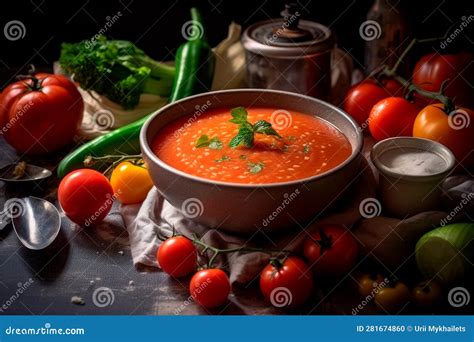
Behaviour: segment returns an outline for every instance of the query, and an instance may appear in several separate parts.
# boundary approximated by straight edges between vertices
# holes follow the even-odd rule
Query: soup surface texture
[[[248,114],[247,121],[254,125],[258,120],[266,120],[281,137],[255,133],[253,147],[240,146],[231,149],[229,143],[239,130],[237,123],[229,122],[232,118],[229,107],[204,112],[200,115],[182,117],[172,122],[159,131],[152,143],[153,152],[165,163],[188,174],[216,181],[250,184],[266,184],[290,181],[313,176],[329,170],[340,164],[350,156],[352,149],[348,140],[340,131],[326,121],[313,116],[293,111],[289,112],[270,108],[251,107],[247,109]]]

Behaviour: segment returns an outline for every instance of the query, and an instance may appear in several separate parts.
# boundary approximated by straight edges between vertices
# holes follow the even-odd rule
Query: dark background
[[[198,1],[177,1],[161,0],[157,1],[131,0],[82,1],[74,0],[58,1],[36,0],[16,0],[3,3],[0,19],[0,27],[2,31],[5,24],[12,20],[19,20],[25,25],[26,33],[24,38],[16,41],[9,41],[0,33],[0,82],[0,89],[21,69],[26,70],[31,62],[40,69],[51,66],[53,61],[57,60],[62,42],[74,42],[84,39],[90,39],[107,21],[106,17],[122,11],[122,17],[108,30],[107,35],[112,38],[129,40],[134,42],[151,56],[158,59],[172,59],[176,49],[183,40],[181,29],[184,22],[189,20],[189,7],[196,6],[201,10],[206,24],[207,34],[211,44],[215,45],[226,36],[228,24],[233,20],[245,27],[260,20],[278,16],[285,2],[281,0],[253,1],[206,0]],[[364,42],[359,35],[359,28],[374,0],[330,1],[317,1],[299,0],[299,5],[303,7],[301,17],[322,23],[330,27],[337,35],[339,45],[361,61],[363,56]],[[399,4],[406,13],[406,17],[411,24],[413,37],[426,37],[443,36],[450,27],[458,27],[462,17],[474,14],[472,1],[454,1],[434,0],[410,1],[402,0]],[[466,31],[448,47],[453,50],[464,49],[473,49],[474,34],[472,34],[474,23],[471,23]],[[395,5],[399,1],[391,0]]]

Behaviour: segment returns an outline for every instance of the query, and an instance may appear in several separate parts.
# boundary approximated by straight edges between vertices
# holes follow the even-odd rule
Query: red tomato
[[[444,80],[449,80],[445,89],[445,93],[448,97],[453,98],[458,106],[466,106],[472,108],[474,107],[474,101],[472,85],[474,82],[474,63],[471,62],[474,60],[474,54],[470,52],[462,52],[455,54],[449,54],[443,55],[436,52],[424,56],[416,63],[413,73],[413,83],[425,90],[436,92],[439,91],[441,85]]]
[[[302,259],[295,257],[289,257],[282,262],[277,260],[272,260],[262,271],[260,275],[260,289],[266,300],[270,302],[273,306],[283,308],[295,308],[302,305],[308,299],[312,292],[314,286],[311,272],[309,268]]]
[[[229,294],[231,290],[230,282],[225,272],[219,269],[206,269],[197,272],[191,279],[189,287],[190,294],[197,303],[206,308],[212,308],[220,306],[226,303]]]
[[[378,83],[374,80],[369,79],[352,86],[349,90],[344,100],[344,110],[352,116],[357,121],[359,125],[367,125],[367,119],[372,108],[376,103],[385,98],[392,96],[402,96],[403,92],[403,86],[396,80],[386,78],[381,80],[382,84]]]
[[[369,118],[369,129],[374,139],[377,141],[392,137],[401,136],[412,136],[413,125],[419,110],[415,105],[402,98],[396,97],[389,97],[375,104],[370,113]]]
[[[159,264],[163,271],[172,276],[177,277],[181,277],[190,274],[196,269],[197,259],[197,252],[196,248],[190,240],[183,236],[175,236],[164,241],[160,246],[157,253],[157,259]]]
[[[470,167],[474,166],[474,153],[471,152],[474,150],[474,111],[464,108],[458,108],[448,115],[444,110],[444,106],[438,103],[426,107],[420,111],[416,118],[413,129],[413,136],[423,138],[430,139],[441,143],[448,147],[454,154],[458,162],[465,166]]]
[[[74,84],[62,75],[42,74],[40,73],[29,79],[21,80],[9,85],[0,96],[0,120],[1,130],[7,142],[20,152],[30,154],[45,154],[56,150],[71,142],[82,119],[84,106],[82,98]]]
[[[304,243],[304,255],[309,261],[311,267],[316,274],[322,276],[338,277],[347,274],[354,266],[356,262],[358,253],[358,246],[357,242],[350,232],[342,226],[338,225],[326,225],[311,234],[311,238],[307,238]]]
[[[58,199],[61,206],[67,217],[77,224],[85,226],[95,225],[103,220],[110,210],[113,204],[114,198],[112,188],[107,178],[99,172],[91,169],[80,169],[70,173],[63,178],[58,189]]]

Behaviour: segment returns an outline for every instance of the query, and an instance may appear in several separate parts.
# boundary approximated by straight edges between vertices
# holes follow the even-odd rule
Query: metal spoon
[[[17,210],[11,207],[11,213],[13,225],[16,234],[23,245],[28,248],[34,250],[38,250],[43,249],[50,245],[56,238],[60,230],[61,220],[59,212],[53,204],[40,198],[34,197],[28,197],[17,199]]]
[[[19,163],[9,164],[0,168],[0,180],[9,183],[26,182],[37,181],[46,178],[52,175],[51,171],[41,167],[25,163],[24,161]]]

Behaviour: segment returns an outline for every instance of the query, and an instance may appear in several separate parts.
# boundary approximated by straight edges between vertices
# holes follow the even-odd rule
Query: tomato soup
[[[248,123],[239,124],[230,121],[232,117],[230,108],[224,108],[208,111],[198,116],[180,118],[161,129],[152,142],[152,150],[165,163],[188,174],[216,181],[250,184],[265,184],[292,181],[317,175],[338,166],[351,155],[352,149],[348,140],[340,131],[326,121],[308,114],[292,111],[285,111],[269,108],[252,107],[246,109]],[[255,131],[251,145],[228,146],[236,135],[248,133],[247,126]],[[262,120],[267,121],[263,125]]]

